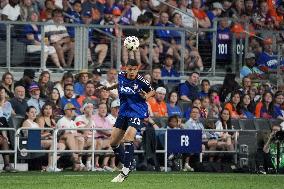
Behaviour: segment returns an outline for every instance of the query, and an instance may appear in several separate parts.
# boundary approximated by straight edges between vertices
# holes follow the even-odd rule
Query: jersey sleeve
[[[140,80],[142,86],[142,90],[148,93],[149,92],[153,90],[154,90],[150,84],[151,83],[142,76],[140,75],[139,74],[137,78]]]

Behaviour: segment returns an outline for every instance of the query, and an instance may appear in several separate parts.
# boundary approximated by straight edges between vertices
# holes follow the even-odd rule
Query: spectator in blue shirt
[[[74,95],[74,88],[72,84],[68,84],[64,86],[64,96],[62,97],[60,103],[61,101],[61,108],[64,109],[65,105],[68,103],[70,103],[74,105],[76,109],[76,114],[79,115],[81,114],[80,109],[80,105],[77,100],[77,99],[73,97]]]
[[[77,0],[72,4],[72,9],[69,9],[65,15],[65,19],[67,23],[82,24],[81,14],[80,14],[82,9],[81,5],[81,1]],[[67,27],[67,30],[70,37],[73,38],[75,37],[75,28],[73,27]]]
[[[208,18],[209,18],[211,25],[211,29],[213,26],[213,22],[214,18],[215,18],[221,15],[223,13],[221,12],[225,10],[224,9],[221,3],[217,2],[214,2],[212,5],[212,10],[211,10],[206,13]]]
[[[241,68],[240,73],[240,77],[241,79],[245,77],[249,77],[251,79],[258,79],[263,77],[263,72],[256,67],[255,64],[255,54],[250,52],[248,52],[245,57],[245,65]]]
[[[85,90],[85,86],[89,79],[93,78],[92,77],[91,73],[88,72],[88,70],[84,69],[83,70],[82,69],[78,75],[78,77],[79,81],[75,83],[74,87],[74,91],[76,95],[84,95]]]
[[[257,65],[261,71],[266,72],[268,72],[270,68],[271,69],[277,69],[277,67],[279,63],[283,70],[284,66],[284,61],[280,61],[280,63],[279,62],[278,64],[278,59],[276,55],[273,54],[272,44],[272,40],[271,39],[267,39],[263,41],[263,51],[258,57],[257,62],[256,60]]]
[[[161,71],[161,76],[164,77],[179,77],[179,73],[174,69],[173,60],[173,56],[171,55],[167,55],[165,59],[165,62],[163,67]],[[179,80],[169,80],[168,82],[174,83],[179,82]]]
[[[167,109],[168,115],[169,117],[173,115],[176,115],[180,117],[180,118],[182,117],[182,113],[181,109],[177,104],[178,100],[178,96],[177,92],[174,91],[170,93],[169,96],[168,103],[165,105],[167,105]]]
[[[201,83],[201,90],[198,94],[198,98],[201,99],[205,97],[209,97],[210,83],[211,82],[207,79],[203,79]]]
[[[188,101],[188,102],[192,102],[194,98],[195,99],[198,98],[199,88],[198,90],[199,77],[199,73],[195,72],[192,72],[187,81],[184,82],[186,83],[181,84],[180,87],[179,92],[180,90],[180,96],[181,100]]]

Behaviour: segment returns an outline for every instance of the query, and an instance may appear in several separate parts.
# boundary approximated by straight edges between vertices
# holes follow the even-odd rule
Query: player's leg
[[[121,140],[123,139],[125,132],[125,131],[119,128],[114,127],[112,130],[111,139],[110,144],[114,152],[116,159],[123,164],[124,164],[124,148],[122,144],[121,145]]]
[[[131,161],[132,163],[134,152],[134,146],[133,142],[137,131],[135,127],[130,126],[127,131],[125,136],[124,137],[125,154],[124,161],[124,166],[122,170],[122,172],[126,175],[128,175],[130,171]]]

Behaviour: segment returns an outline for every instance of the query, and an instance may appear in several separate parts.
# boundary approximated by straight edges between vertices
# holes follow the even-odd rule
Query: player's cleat
[[[193,172],[195,170],[191,167],[190,166],[187,162],[184,166],[183,172],[184,171],[188,171]]]
[[[119,173],[111,182],[116,183],[120,183],[124,181],[127,177],[128,175],[123,174],[123,172]]]

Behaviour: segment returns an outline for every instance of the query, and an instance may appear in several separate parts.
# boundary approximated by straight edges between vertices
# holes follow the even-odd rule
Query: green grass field
[[[230,189],[284,189],[284,175],[267,175],[245,174],[239,174],[189,173],[164,173],[142,172],[133,172],[126,181],[122,183],[111,183],[110,181],[117,173],[78,172],[76,173],[72,172],[52,173],[28,172],[23,173],[17,173],[13,174],[9,173],[0,173],[0,189],[7,189],[13,188],[22,189],[72,189],[76,188],[97,189],[107,189],[111,188],[120,189],[173,189]]]

